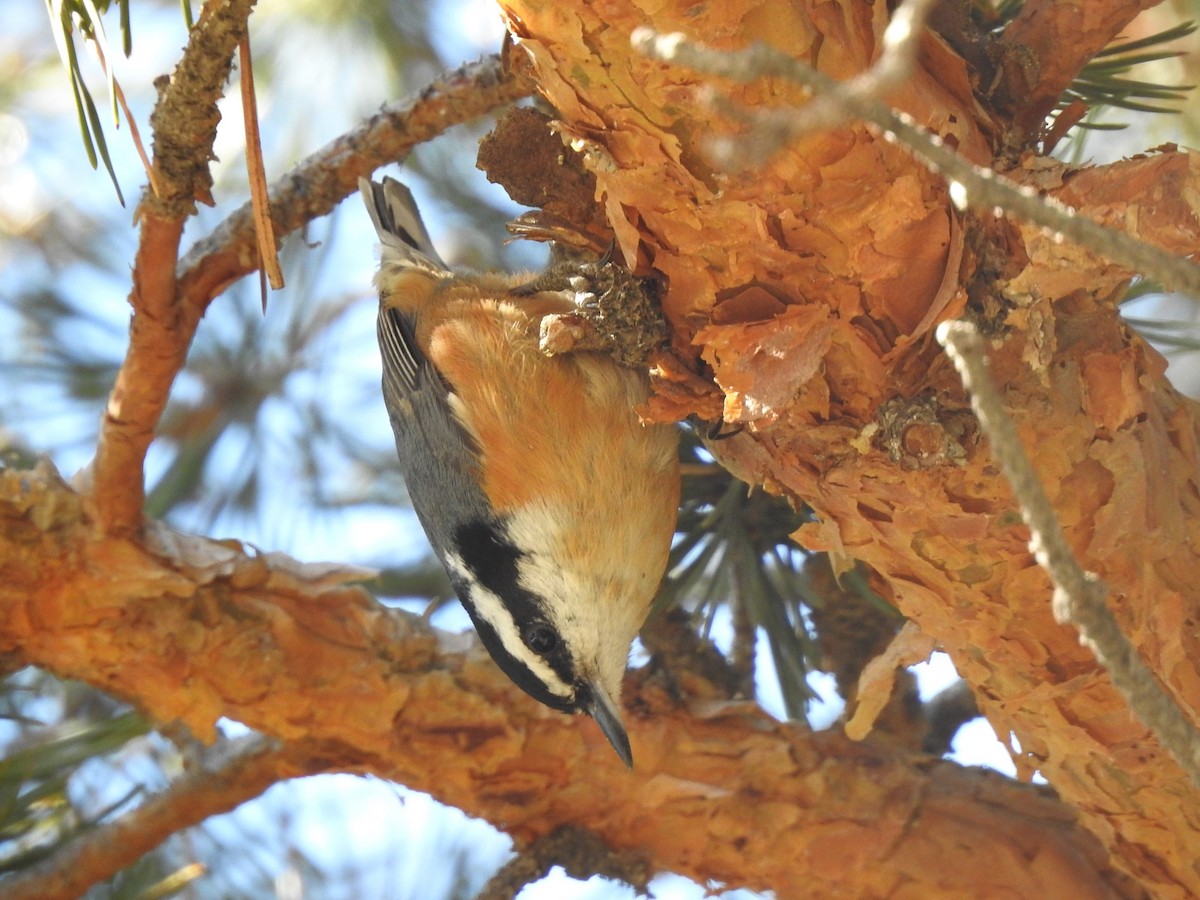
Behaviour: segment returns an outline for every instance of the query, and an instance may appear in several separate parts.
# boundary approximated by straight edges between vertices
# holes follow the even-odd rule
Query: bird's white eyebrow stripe
[[[512,614],[499,596],[482,584],[460,556],[452,551],[445,554],[444,564],[453,577],[470,584],[471,601],[479,615],[488,622],[509,654],[523,664],[540,680],[550,693],[567,700],[574,696],[574,688],[565,682],[549,664],[525,645]]]

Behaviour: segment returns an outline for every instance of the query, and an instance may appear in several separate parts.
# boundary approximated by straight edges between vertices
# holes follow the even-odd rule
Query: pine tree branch
[[[689,711],[652,686],[631,685],[629,725],[640,763],[635,773],[624,770],[590,719],[556,714],[522,695],[472,642],[432,631],[420,618],[383,609],[346,582],[356,574],[328,566],[302,565],[277,554],[256,554],[148,524],[143,542],[98,533],[72,490],[45,466],[36,471],[0,472],[0,648],[66,677],[82,679],[129,700],[159,722],[178,722],[206,741],[214,738],[217,718],[227,716],[295,746],[328,746],[323,767],[369,770],[500,824],[521,843],[582,820],[613,850],[637,850],[656,869],[794,895],[885,894],[898,882],[913,890],[1056,896],[1122,896],[1121,880],[1108,868],[1098,843],[1074,826],[1074,815],[1044,790],[829,733],[811,734],[772,720],[751,704],[702,701]],[[983,854],[1009,861],[980,872],[976,859]]]

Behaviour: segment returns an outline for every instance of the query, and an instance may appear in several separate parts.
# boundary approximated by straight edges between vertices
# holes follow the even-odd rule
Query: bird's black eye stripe
[[[568,648],[547,621],[543,601],[520,584],[520,562],[524,554],[509,538],[502,519],[474,519],[455,528],[451,536],[451,547],[469,574],[469,578],[452,578],[455,588],[475,625],[477,632],[495,661],[516,684],[540,702],[562,711],[573,711],[581,708],[574,698],[567,699],[551,693],[525,664],[506,648],[495,626],[478,610],[473,592],[477,589],[485,589],[500,599],[519,628],[522,641],[552,668],[564,683],[573,684],[576,680],[573,664]]]
[[[519,584],[519,562],[524,554],[508,539],[502,524],[477,520],[460,527],[455,534],[459,555],[476,579],[502,599],[521,630],[522,639],[529,648],[543,656],[569,681],[569,658],[556,653],[563,647],[558,634],[547,621],[538,599]],[[564,664],[568,666],[565,670],[560,667]]]
[[[529,621],[540,618],[535,608],[525,609],[524,605],[533,603],[532,598],[526,599],[527,593],[519,585],[518,563],[523,554],[508,538],[501,523],[481,520],[472,520],[457,528],[454,534],[455,548],[466,566],[479,581],[504,599],[518,622]]]

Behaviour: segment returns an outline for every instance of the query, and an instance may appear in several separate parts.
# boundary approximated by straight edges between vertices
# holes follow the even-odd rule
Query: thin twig
[[[904,0],[893,12],[882,39],[883,49],[879,58],[869,71],[857,76],[848,83],[847,87],[865,96],[882,97],[909,78],[914,70],[920,44],[922,30],[930,13],[941,0]]]
[[[112,877],[182,829],[196,825],[211,816],[226,812],[257,796],[280,780],[323,770],[320,765],[309,766],[267,739],[252,737],[217,746],[201,769],[189,773],[115,822],[92,829],[41,863],[0,883],[5,900],[68,900],[82,895],[90,887]]]
[[[1057,517],[1023,449],[1015,428],[989,375],[982,340],[973,323],[954,321],[940,324],[936,335],[953,361],[971,398],[972,407],[991,443],[992,454],[1004,470],[1031,533],[1030,548],[1039,564],[1048,572],[1054,586],[1053,610],[1056,621],[1077,627],[1082,642],[1107,670],[1114,684],[1126,695],[1130,706],[1195,781],[1200,786],[1200,734],[1175,701],[1161,686],[1117,623],[1106,604],[1107,588],[1095,575],[1084,571],[1076,561]]]
[[[144,496],[143,462],[158,420],[164,408],[171,384],[184,362],[192,331],[181,328],[176,312],[169,300],[175,293],[174,267],[183,227],[183,220],[145,212],[142,217],[141,234],[134,267],[131,300],[134,307],[129,346],[104,410],[91,477],[90,496],[98,526],[108,534],[132,533],[141,527]]]
[[[880,102],[877,94],[854,86],[873,83],[869,80],[842,84],[798,60],[760,43],[740,51],[719,51],[692,41],[682,34],[660,34],[648,28],[638,28],[631,37],[634,48],[652,58],[682,65],[707,74],[746,83],[767,76],[784,78],[809,89],[818,97],[834,98],[817,106],[817,116],[809,117],[809,106],[758,113],[740,112],[754,122],[753,133],[712,145],[719,161],[739,165],[758,164],[802,134],[851,119],[861,119],[888,139],[899,143],[933,171],[942,174],[950,184],[951,198],[957,205],[990,212],[998,209],[1055,233],[1116,262],[1155,279],[1168,288],[1200,296],[1200,266],[1122,232],[1115,231],[1079,214],[1060,202],[968,162],[908,116]],[[841,113],[835,120],[829,117],[830,110]]]
[[[761,566],[761,561],[755,558],[749,541],[739,540],[739,546],[732,554],[732,577],[734,588],[732,607],[734,635],[731,650],[730,664],[738,674],[740,694],[747,697],[754,697],[756,680],[756,661],[757,627],[750,610],[750,594],[760,586],[750,584],[749,573],[753,567]]]
[[[750,112],[750,117],[784,143],[777,144],[776,150],[803,134],[834,127],[853,117],[848,111],[851,104],[874,101],[885,97],[912,75],[919,48],[921,33],[928,15],[939,0],[906,0],[893,13],[882,39],[882,52],[874,64],[865,71],[843,83],[830,81],[831,89],[818,94],[799,112],[795,109]],[[761,164],[773,150],[764,147],[760,142],[735,141],[718,141],[713,143],[732,159],[742,151],[757,156],[751,161]]]
[[[478,894],[475,900],[514,900],[524,887],[544,878],[554,866],[561,866],[571,877],[583,880],[595,875],[626,882],[643,894],[647,892],[650,873],[644,860],[631,854],[613,852],[599,837],[581,828],[564,826],[535,841],[497,871]]]
[[[734,169],[759,165],[800,136],[819,130],[829,129],[855,118],[871,119],[864,113],[912,74],[923,26],[936,0],[907,0],[896,9],[883,36],[881,54],[872,67],[845,82],[838,82],[782,53],[760,44],[743,51],[719,51],[689,40],[681,33],[660,35],[648,28],[637,28],[630,37],[634,48],[650,57],[679,64],[736,81],[749,82],[765,76],[781,76],[809,89],[815,96],[803,109],[792,107],[770,110],[750,110],[713,98],[724,112],[753,123],[753,135],[736,138],[711,139],[708,146],[718,161]]]

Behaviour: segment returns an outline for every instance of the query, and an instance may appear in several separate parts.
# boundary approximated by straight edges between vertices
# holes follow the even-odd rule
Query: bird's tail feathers
[[[381,183],[364,178],[359,179],[360,191],[382,245],[382,262],[406,266],[416,266],[439,274],[447,272],[448,268],[433,246],[410,191],[404,184],[386,176]]]

